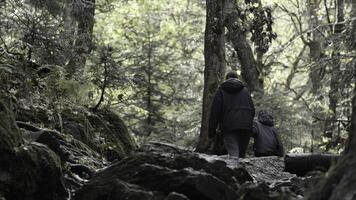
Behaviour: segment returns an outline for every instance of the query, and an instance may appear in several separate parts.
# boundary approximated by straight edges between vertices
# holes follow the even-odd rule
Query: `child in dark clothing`
[[[265,110],[261,110],[258,115],[258,120],[254,122],[253,129],[254,145],[253,147],[255,156],[257,157],[266,156],[278,156],[283,157],[284,152],[282,143],[275,127],[274,126],[274,120],[272,116]]]

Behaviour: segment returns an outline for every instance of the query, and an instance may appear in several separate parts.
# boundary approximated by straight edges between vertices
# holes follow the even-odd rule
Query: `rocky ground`
[[[17,108],[9,97],[0,96],[0,200],[60,200],[64,199],[87,200],[115,200],[119,199],[138,200],[181,200],[262,199],[302,199],[305,193],[304,188],[307,179],[284,171],[284,158],[273,157],[236,159],[225,156],[218,156],[196,153],[186,149],[169,144],[154,142],[150,142],[138,148],[130,137],[124,124],[113,112],[107,111],[96,112],[80,109],[65,110],[60,113],[49,113],[44,109],[38,108]]]
[[[92,200],[101,199],[160,199],[164,200],[171,199],[210,199],[219,200],[224,199],[228,200],[245,199],[299,199],[303,198],[303,179],[291,174],[283,171],[283,158],[273,157],[242,159],[238,160],[224,156],[215,156],[196,153],[168,144],[152,142],[143,146],[138,150],[126,158],[111,165],[103,170],[99,170],[82,188],[75,192],[74,199],[81,200],[88,199]]]

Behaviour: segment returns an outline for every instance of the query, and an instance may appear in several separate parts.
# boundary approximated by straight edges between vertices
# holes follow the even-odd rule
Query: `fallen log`
[[[285,157],[285,167],[284,171],[295,174],[299,176],[304,176],[309,172],[317,170],[325,172],[326,171],[330,168],[331,164],[335,162],[340,155],[336,154],[327,154],[319,153],[321,154],[305,153],[301,153],[299,154],[287,154]]]

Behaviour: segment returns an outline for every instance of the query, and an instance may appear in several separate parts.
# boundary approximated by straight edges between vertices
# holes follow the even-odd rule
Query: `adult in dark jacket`
[[[253,131],[254,143],[253,150],[254,148],[254,153],[256,157],[267,156],[278,156],[282,157],[284,153],[283,146],[281,142],[280,138],[275,127],[274,126],[274,120],[272,116],[265,110],[261,110],[258,114],[258,121],[254,122]]]
[[[255,111],[253,102],[249,91],[239,79],[237,79],[237,73],[232,71],[226,75],[226,81],[220,85],[215,95],[212,105],[209,122],[209,138],[213,138],[216,134],[216,129],[219,127],[223,135],[225,148],[231,156],[240,157],[244,157],[252,133],[253,121]]]

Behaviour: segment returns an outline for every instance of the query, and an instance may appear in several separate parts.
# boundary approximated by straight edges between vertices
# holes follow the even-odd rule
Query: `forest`
[[[139,200],[226,200],[273,199],[347,200],[356,199],[356,59],[356,0],[0,0],[0,200],[63,200],[67,199],[112,200],[118,199]],[[221,133],[210,138],[211,117],[217,92],[226,81],[226,73],[237,72],[237,78],[250,94],[254,105],[256,119],[260,110],[267,110],[274,119],[274,125],[285,151],[282,156],[255,157],[252,137],[247,147],[246,158],[235,158],[227,155]]]

